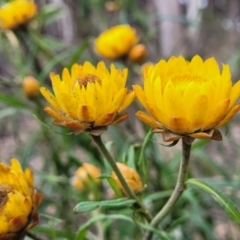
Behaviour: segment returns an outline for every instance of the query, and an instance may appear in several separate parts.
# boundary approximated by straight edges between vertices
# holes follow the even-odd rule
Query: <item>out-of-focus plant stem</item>
[[[141,213],[144,215],[148,222],[149,222],[152,220],[152,216],[151,215],[148,211],[143,205],[139,199],[129,186],[125,180],[118,167],[116,163],[104,145],[100,136],[91,136],[98,147],[101,153],[108,162],[116,174],[124,189],[130,198],[134,199],[136,200],[136,204],[138,207]]]
[[[174,190],[172,194],[165,205],[164,206],[159,212],[152,220],[150,224],[154,228],[158,226],[161,221],[170,213],[178,200],[184,191],[185,189],[185,182],[187,177],[189,160],[190,158],[191,144],[187,143],[183,137],[182,142],[182,157],[179,170],[177,182]],[[145,239],[147,240],[151,240],[153,235],[153,232],[148,232]]]
[[[26,235],[32,239],[35,240],[41,240],[43,239],[39,237],[32,233],[28,231],[27,231]]]
[[[98,221],[95,223],[97,230],[97,239],[100,240],[104,240],[105,238],[104,227],[102,223],[103,222]],[[96,210],[92,212],[92,216],[95,217],[99,215],[100,213],[99,209]]]

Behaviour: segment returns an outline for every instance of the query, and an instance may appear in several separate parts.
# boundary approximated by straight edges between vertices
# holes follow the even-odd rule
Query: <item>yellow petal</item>
[[[94,120],[94,115],[92,114],[93,112],[90,106],[79,106],[78,115],[78,119],[83,122],[94,122],[95,118]]]
[[[95,123],[94,125],[97,126],[101,126],[110,125],[114,120],[116,116],[116,112],[111,112],[113,113],[106,113],[99,117],[98,118]]]
[[[213,58],[208,58],[204,63],[205,68],[205,72],[206,76],[209,76],[211,78],[215,78],[219,76],[220,74],[220,70],[218,64],[214,58],[212,57]]]
[[[59,107],[55,97],[49,90],[44,87],[41,87],[40,90],[42,94],[50,105],[54,108],[54,110],[60,109],[59,108]]]
[[[239,103],[235,105],[230,109],[229,110],[227,113],[227,114],[223,120],[218,123],[216,127],[218,127],[222,126],[227,123],[227,122],[233,118],[240,109],[240,103]]]
[[[59,121],[64,121],[68,120],[68,119],[59,114],[55,111],[49,107],[45,107],[44,110],[48,115]]]
[[[171,83],[173,82],[169,80],[164,90],[163,97],[164,104],[166,115],[169,117],[175,117],[177,118],[181,116],[185,116],[185,107],[182,101],[182,95],[180,90]]]
[[[112,124],[116,124],[120,123],[128,118],[128,114],[126,113],[122,113],[118,116],[117,116],[115,120],[114,119],[114,123],[113,121]]]
[[[109,110],[111,112],[115,112],[121,107],[122,103],[128,92],[127,88],[124,88],[122,89],[117,93],[112,102],[111,106]]]
[[[189,121],[184,118],[178,117],[180,118],[177,118],[171,117],[169,120],[168,126],[167,124],[169,130],[175,133],[183,134],[188,133],[190,133],[194,131],[194,126],[192,126],[192,125]]]
[[[142,121],[154,128],[164,128],[162,124],[158,122],[153,118],[149,115],[141,111],[137,111],[135,115]]]
[[[219,122],[226,116],[227,112],[230,102],[229,98],[224,100],[222,100],[212,111],[206,119],[205,126],[202,130],[206,130],[210,129],[214,126],[218,124],[218,122]]]
[[[235,84],[234,85],[231,90],[230,97],[230,102],[231,100],[230,105],[229,107],[232,107],[239,97],[240,93],[240,80]]]
[[[119,114],[120,113],[126,109],[133,101],[134,100],[136,95],[135,95],[134,91],[129,91],[131,92],[128,92],[121,105],[119,109],[118,110]]]
[[[188,67],[190,70],[191,71],[194,73],[199,73],[197,74],[202,75],[204,71],[204,66],[202,58],[198,55],[197,55],[193,57],[189,65],[188,66]]]
[[[187,113],[186,118],[187,119],[191,122],[194,127],[194,131],[201,129],[201,128],[204,124],[206,116],[208,112],[208,97],[205,95],[198,95],[193,98],[192,103],[189,103],[190,107]]]
[[[138,99],[145,109],[147,109],[146,100],[145,93],[143,89],[138,85],[134,85],[132,86],[135,93]]]

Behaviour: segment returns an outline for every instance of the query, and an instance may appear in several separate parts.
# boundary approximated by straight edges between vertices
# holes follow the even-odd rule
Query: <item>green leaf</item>
[[[196,186],[206,192],[210,194],[219,204],[223,209],[228,216],[236,223],[239,225],[240,225],[240,213],[234,203],[224,194],[218,190],[207,184],[199,180],[193,178],[186,180],[186,183],[195,185]]]
[[[104,207],[108,209],[118,209],[131,207],[136,201],[137,200],[125,198],[118,198],[116,199],[101,201],[100,204],[101,207]]]
[[[122,195],[122,194],[115,180],[110,176],[111,177],[106,178],[110,186],[115,193],[117,197],[121,197]]]
[[[98,201],[83,201],[85,202],[81,202],[77,204],[73,210],[76,213],[80,213],[89,212],[94,210],[100,207],[100,202]]]
[[[143,175],[144,183],[148,182],[147,181],[147,162],[145,158],[145,153],[146,155],[145,151],[147,147],[151,140],[151,138],[153,134],[152,130],[149,130],[149,131],[145,137],[143,142],[142,145],[139,158],[138,165],[139,165],[142,172],[143,172]]]
[[[162,237],[158,239],[165,240],[173,240],[169,234],[169,233],[166,232],[153,227],[150,224],[146,223],[136,222],[140,227],[148,231],[150,231],[154,233],[160,237]]]
[[[98,176],[98,179],[105,179],[112,178],[111,175],[107,174],[100,174],[102,175]]]
[[[135,146],[133,145],[131,145],[128,151],[128,163],[127,165],[131,168],[137,169],[136,168],[135,163],[136,157],[135,150]]]
[[[70,69],[72,65],[78,61],[81,57],[84,51],[85,51],[89,44],[89,40],[88,39],[86,40],[80,45],[71,58],[69,63],[67,67],[68,68]]]
[[[76,213],[79,213],[88,212],[92,211],[100,207],[102,207],[108,209],[119,209],[131,207],[135,202],[135,200],[131,199],[123,198],[118,198],[118,199],[99,201],[86,201],[78,203],[74,209],[72,210]]]
[[[1,93],[0,94],[0,102],[2,102],[13,107],[20,108],[25,108],[26,106],[25,104],[18,99],[11,95],[12,96],[8,95],[5,95]]]

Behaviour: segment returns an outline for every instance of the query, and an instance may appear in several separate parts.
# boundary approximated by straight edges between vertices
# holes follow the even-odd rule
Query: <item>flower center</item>
[[[9,194],[12,190],[12,187],[10,185],[4,184],[0,184],[0,208],[4,206],[8,200],[8,192]]]
[[[78,84],[79,82],[80,87],[84,86],[86,88],[89,83],[93,83],[98,82],[100,85],[101,83],[101,82],[99,78],[95,75],[91,74],[89,74],[85,75],[82,79],[81,77],[77,78]]]

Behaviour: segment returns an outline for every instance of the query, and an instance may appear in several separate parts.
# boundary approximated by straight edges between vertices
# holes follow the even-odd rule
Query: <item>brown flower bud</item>
[[[82,166],[77,169],[73,178],[73,180],[72,182],[74,187],[80,190],[86,190],[90,189],[93,182],[97,184],[99,183],[99,181],[98,177],[99,177],[101,173],[100,169],[93,165],[88,163],[83,163]]]
[[[35,97],[39,94],[39,90],[40,84],[38,80],[31,76],[28,76],[24,78],[22,84],[23,90],[26,96],[29,97]]]
[[[133,46],[130,51],[128,57],[129,58],[131,62],[135,63],[139,63],[143,62],[146,58],[148,53],[147,52],[146,46],[143,44],[138,44],[134,46]]]
[[[105,4],[105,9],[109,12],[114,12],[118,10],[119,8],[119,4],[113,1],[107,1]]]
[[[125,179],[127,183],[134,193],[138,193],[142,192],[144,188],[141,178],[135,169],[131,168],[124,164],[118,162],[117,165],[120,171]],[[113,173],[112,171],[112,177],[115,181],[118,187],[119,187],[123,194],[127,196],[127,194],[114,171]]]

